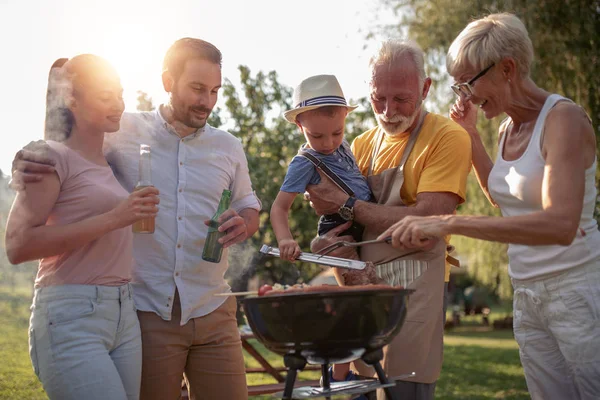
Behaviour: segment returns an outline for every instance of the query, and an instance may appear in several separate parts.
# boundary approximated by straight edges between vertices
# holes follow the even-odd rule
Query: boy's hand
[[[295,240],[291,239],[284,239],[278,242],[278,246],[279,244],[280,258],[289,261],[294,261],[301,255],[301,250],[298,244]]]

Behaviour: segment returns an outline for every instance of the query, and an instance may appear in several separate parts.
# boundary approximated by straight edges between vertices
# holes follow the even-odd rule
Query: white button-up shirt
[[[231,207],[238,212],[247,208],[260,210],[260,202],[252,190],[246,158],[240,140],[229,133],[208,125],[182,140],[157,110],[152,112],[124,113],[121,122],[121,128],[118,132],[105,135],[105,155],[117,178],[124,188],[131,192],[139,181],[139,144],[151,145],[151,160],[152,182],[160,192],[160,202],[154,234],[135,234],[133,249],[134,259],[133,280],[135,303],[138,310],[154,312],[166,320],[170,320],[175,291],[179,291],[182,309],[181,324],[185,324],[189,319],[209,314],[220,306],[226,298],[213,296],[231,289],[223,278],[228,266],[226,248],[219,264],[203,261],[201,256],[208,229],[204,222],[215,214],[223,189],[232,190]]]

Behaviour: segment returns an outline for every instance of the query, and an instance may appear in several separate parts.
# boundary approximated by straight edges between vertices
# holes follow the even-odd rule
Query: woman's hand
[[[408,216],[393,225],[380,235],[377,239],[384,239],[390,235],[392,238],[392,246],[398,248],[430,248],[435,238],[441,238],[449,234],[448,223],[450,215],[444,215],[442,216],[434,216],[424,217]]]
[[[117,223],[117,228],[122,228],[130,225],[139,220],[147,218],[153,218],[157,216],[159,200],[158,196],[159,192],[155,187],[146,187],[140,190],[136,190],[129,195],[129,197],[121,202],[111,211],[112,215]]]
[[[449,115],[452,120],[457,123],[465,129],[471,135],[477,131],[476,125],[477,119],[477,108],[470,100],[466,100],[462,97],[458,97],[457,99],[451,108]]]
[[[280,254],[280,258],[289,261],[294,261],[301,255],[301,250],[298,244],[295,240],[291,239],[283,239],[278,243]]]

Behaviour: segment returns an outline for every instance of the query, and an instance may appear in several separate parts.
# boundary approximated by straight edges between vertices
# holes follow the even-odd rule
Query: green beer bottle
[[[212,217],[209,225],[208,232],[202,255],[203,260],[215,263],[219,263],[221,259],[223,248],[222,244],[217,241],[226,234],[223,232],[219,232],[218,229],[219,224],[218,219],[222,213],[226,211],[230,206],[231,194],[230,190],[224,189],[216,212]]]

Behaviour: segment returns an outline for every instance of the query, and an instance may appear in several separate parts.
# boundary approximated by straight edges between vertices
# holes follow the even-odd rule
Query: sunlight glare
[[[139,24],[125,23],[113,27],[103,38],[103,42],[98,48],[98,54],[106,58],[117,70],[120,76],[122,85],[124,89],[124,97],[127,110],[133,111],[137,104],[137,91],[141,90],[147,93],[161,92],[161,86],[160,77],[162,65],[162,60],[165,50],[156,34],[157,30],[149,30],[147,26]],[[153,99],[155,106],[157,101]]]

